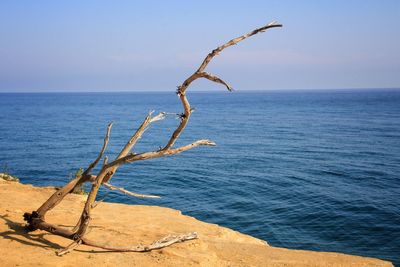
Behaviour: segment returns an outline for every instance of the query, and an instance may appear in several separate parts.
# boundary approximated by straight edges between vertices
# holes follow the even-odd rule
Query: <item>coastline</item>
[[[53,187],[37,187],[0,179],[0,247],[2,252],[0,258],[3,266],[116,266],[254,266],[393,266],[390,262],[377,259],[330,252],[319,252],[300,250],[294,250],[270,246],[264,241],[215,224],[206,223],[182,214],[177,210],[155,206],[133,205],[110,203],[101,203],[94,211],[90,237],[112,244],[128,246],[143,243],[147,244],[159,238],[169,234],[177,234],[196,231],[199,235],[198,239],[181,243],[159,250],[143,253],[127,253],[109,252],[85,246],[81,246],[70,254],[60,257],[55,256],[56,250],[69,244],[70,240],[38,230],[28,235],[23,228],[24,222],[22,216],[24,212],[34,210],[55,191]],[[65,200],[48,215],[48,221],[68,227],[74,225],[81,212],[85,196],[69,194]]]

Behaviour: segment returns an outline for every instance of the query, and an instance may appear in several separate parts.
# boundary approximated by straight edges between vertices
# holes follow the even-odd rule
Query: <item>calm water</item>
[[[371,90],[367,91],[314,91],[231,93],[190,93],[189,100],[196,109],[186,130],[178,144],[185,144],[197,139],[207,138],[215,141],[219,146],[196,149],[173,157],[151,160],[121,167],[113,179],[114,184],[136,192],[161,195],[162,200],[138,200],[113,192],[101,191],[106,200],[126,203],[168,206],[205,221],[220,224],[263,239],[272,245],[291,248],[342,252],[388,259],[400,266],[400,90]],[[6,165],[22,182],[37,185],[63,185],[79,167],[86,167],[96,156],[101,146],[107,122],[114,121],[108,152],[109,157],[115,156],[142,120],[149,110],[181,112],[181,105],[175,93],[21,94],[0,94],[0,167]],[[179,120],[171,118],[154,124],[145,134],[136,148],[137,152],[156,149],[165,143]]]

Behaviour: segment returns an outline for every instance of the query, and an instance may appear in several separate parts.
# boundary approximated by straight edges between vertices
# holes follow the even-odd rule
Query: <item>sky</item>
[[[0,5],[0,92],[62,92],[123,91],[174,91],[178,85],[196,70],[208,52],[229,40],[275,20],[283,24],[283,28],[275,28],[245,40],[236,46],[227,48],[208,65],[207,71],[219,76],[238,90],[331,89],[354,88],[400,88],[400,0],[368,0],[246,1],[160,1],[32,1],[1,0]],[[219,85],[206,81],[195,81],[192,90],[223,90]]]

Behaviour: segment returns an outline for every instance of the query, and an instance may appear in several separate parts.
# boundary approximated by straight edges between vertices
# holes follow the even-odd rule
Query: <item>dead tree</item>
[[[271,22],[266,26],[256,29],[251,32],[231,40],[211,51],[203,61],[198,69],[190,76],[177,88],[176,92],[182,103],[184,111],[179,115],[180,123],[172,134],[166,145],[158,150],[140,153],[135,153],[131,152],[137,142],[151,123],[164,119],[168,113],[162,112],[156,115],[150,112],[139,127],[126,144],[114,161],[108,162],[107,155],[103,158],[109,139],[112,123],[108,125],[102,148],[98,156],[88,167],[85,171],[56,192],[34,212],[24,214],[24,218],[27,222],[27,230],[32,231],[38,229],[46,231],[72,240],[73,242],[67,247],[57,252],[57,254],[62,255],[68,253],[81,244],[112,251],[133,252],[139,252],[148,251],[165,247],[175,243],[197,238],[196,232],[173,236],[168,236],[145,246],[141,245],[130,247],[112,247],[100,244],[93,240],[88,239],[85,235],[88,230],[92,211],[96,205],[96,197],[99,189],[102,185],[111,190],[118,190],[124,193],[135,197],[148,198],[158,198],[158,196],[144,195],[130,192],[122,188],[112,186],[109,182],[119,167],[125,164],[134,162],[162,157],[175,155],[199,146],[216,146],[214,142],[205,139],[196,141],[190,144],[180,147],[174,148],[175,143],[187,125],[191,114],[192,110],[186,95],[186,91],[193,81],[200,78],[204,78],[223,85],[230,91],[233,90],[231,86],[218,77],[205,71],[205,69],[212,59],[227,47],[234,45],[243,40],[258,33],[263,32],[271,28],[283,26],[275,22]],[[65,196],[79,186],[87,182],[91,182],[92,186],[87,198],[86,202],[79,220],[73,229],[64,228],[57,225],[46,222],[45,217],[47,213],[63,200]],[[102,167],[97,175],[92,175],[92,171],[103,157]]]

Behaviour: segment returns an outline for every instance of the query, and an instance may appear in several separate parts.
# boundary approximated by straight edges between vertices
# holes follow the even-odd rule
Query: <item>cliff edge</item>
[[[0,258],[1,266],[153,266],[353,266],[394,266],[389,262],[377,259],[327,252],[318,252],[280,248],[270,246],[265,242],[256,238],[213,224],[203,222],[191,217],[182,215],[180,211],[156,206],[142,206],[108,203],[101,203],[95,209],[89,237],[109,244],[125,246],[140,244],[148,244],[155,240],[170,234],[186,233],[195,231],[199,234],[199,239],[184,242],[159,250],[142,253],[130,253],[109,252],[82,245],[73,252],[62,257],[55,256],[56,250],[69,244],[70,240],[38,230],[28,234],[24,229],[23,213],[37,209],[56,189],[48,187],[41,188],[0,179]],[[80,215],[86,196],[69,194],[63,202],[47,215],[46,221],[69,227],[73,227]]]

